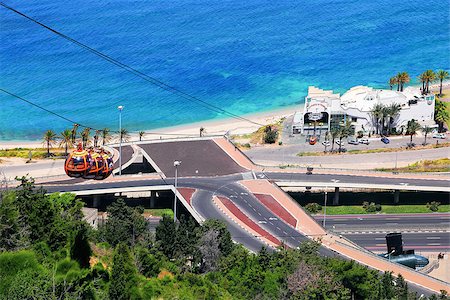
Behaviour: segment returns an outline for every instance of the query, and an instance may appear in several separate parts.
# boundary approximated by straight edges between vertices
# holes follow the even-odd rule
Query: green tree
[[[111,139],[110,133],[110,129],[106,128],[104,128],[104,130],[103,128],[101,132],[102,140],[102,145],[105,145],[108,141],[109,143],[110,137]]]
[[[142,141],[142,139],[146,133],[144,132],[146,131],[139,131],[138,135],[139,133],[139,141]]]
[[[97,147],[98,145],[98,141],[102,132],[101,130],[95,130],[95,133],[93,139],[94,139],[93,142],[94,147]]]
[[[269,125],[265,127],[264,132],[264,143],[271,144],[275,143],[278,137],[278,131],[275,129],[270,125]]]
[[[381,281],[379,285],[380,287],[379,291],[380,289],[379,296],[378,294],[379,299],[391,299],[393,298],[395,293],[393,284],[394,280],[393,275],[392,277],[392,272],[384,272],[381,278]]]
[[[47,157],[51,156],[50,155],[50,149],[56,142],[56,140],[57,136],[55,132],[51,130],[47,130],[44,135],[43,140],[43,141],[47,148]]]
[[[404,84],[409,82],[410,80],[409,74],[406,72],[399,72],[396,76],[396,78],[398,85],[397,91],[401,91],[402,92],[404,88]]]
[[[344,124],[340,125],[338,138],[339,140],[339,152],[341,152],[342,148],[342,141],[345,137],[346,138],[352,134],[352,127],[351,122],[347,120]]]
[[[427,135],[431,133],[433,130],[433,128],[426,126],[422,127],[421,129],[424,134],[424,140],[423,145],[426,145],[427,143]]]
[[[74,124],[72,129],[71,132],[71,138],[72,144],[76,144],[75,143],[77,136],[77,132],[79,125],[80,124]]]
[[[392,76],[389,80],[390,91],[391,90],[392,90],[394,85],[398,84],[397,78],[395,75],[393,78]]]
[[[338,138],[339,134],[340,134],[340,132],[339,128],[332,128],[330,132],[331,137],[332,139],[331,148],[331,152],[335,151],[334,150],[334,146],[336,138]]]
[[[204,233],[210,230],[218,231],[219,247],[222,256],[228,256],[232,251],[235,245],[228,230],[227,225],[222,221],[217,220],[213,219],[208,219],[203,223],[201,228],[203,233]]]
[[[426,92],[424,93],[429,93],[429,87],[430,83],[434,82],[436,79],[436,75],[433,70],[429,69],[431,70],[427,70],[423,73],[423,77],[425,80],[425,84]]]
[[[114,253],[113,260],[113,264],[111,273],[111,277],[109,291],[109,298],[112,300],[126,300],[130,299],[133,293],[133,289],[137,284],[137,271],[135,266],[128,246],[124,243],[119,243],[116,248]]]
[[[398,116],[400,113],[401,109],[401,105],[396,103],[393,103],[387,107],[386,112],[387,120],[387,134],[389,135],[391,132],[391,126],[393,125],[394,121]]]
[[[408,285],[401,274],[398,274],[397,278],[395,280],[395,293],[398,300],[408,300]]]
[[[84,128],[81,134],[82,140],[82,147],[84,148],[89,145],[90,132],[91,128],[85,127],[87,128]]]
[[[381,132],[380,127],[384,118],[384,107],[382,104],[378,103],[374,105],[371,110],[371,114],[373,117],[374,122],[375,124],[376,134],[378,134]]]
[[[424,72],[418,76],[419,81],[422,83],[422,94],[425,94],[426,92],[426,84],[427,80],[425,72]]]
[[[173,258],[175,250],[176,234],[176,226],[172,218],[168,215],[164,215],[160,221],[159,224],[156,228],[156,240],[159,245],[159,249],[169,258]]]
[[[444,124],[450,120],[450,115],[449,111],[447,107],[448,104],[440,100],[436,99],[435,104],[434,118],[436,122],[438,125],[438,132],[442,132],[444,128]]]
[[[125,201],[121,197],[107,207],[108,218],[107,223],[100,228],[100,237],[115,247],[119,242],[123,242],[129,245],[134,245],[143,235],[147,229],[147,223],[142,215],[143,211],[142,207],[133,208],[126,205]]]
[[[29,233],[28,226],[23,221],[23,219],[16,204],[16,194],[13,192],[4,192],[0,202],[0,252],[7,251],[14,251],[26,248],[29,243]]]
[[[79,263],[80,267],[84,268],[88,268],[90,265],[90,258],[92,251],[89,243],[88,230],[89,230],[86,223],[81,223],[72,240],[70,246],[70,252],[71,258]]]
[[[417,131],[420,130],[421,126],[420,125],[416,120],[412,119],[413,120],[408,121],[407,125],[406,134],[409,135],[410,135],[410,146],[412,146],[413,145],[412,140],[413,136],[416,135]]]
[[[119,133],[119,140],[122,142],[128,142],[130,138],[130,135],[127,129],[123,128],[122,128]]]
[[[443,70],[439,70],[436,74],[436,76],[439,80],[440,81],[440,85],[439,96],[442,96],[442,88],[443,82],[444,80],[449,78],[449,73],[447,71]]]
[[[68,149],[69,147],[73,147],[72,138],[72,133],[70,129],[67,129],[62,132],[61,133],[61,139],[59,145],[59,147],[62,147],[64,144],[65,150],[65,156],[69,155],[68,154]]]

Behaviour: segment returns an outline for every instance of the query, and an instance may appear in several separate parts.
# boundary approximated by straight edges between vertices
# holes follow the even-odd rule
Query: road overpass
[[[183,161],[179,169],[180,177],[178,181],[179,190],[184,189],[191,191],[180,197],[180,201],[191,211],[205,219],[212,218],[220,219],[226,222],[234,240],[241,243],[253,251],[259,250],[262,245],[277,246],[283,243],[291,247],[297,247],[301,241],[320,238],[322,242],[321,253],[328,256],[339,255],[349,259],[353,259],[372,268],[382,271],[390,270],[396,274],[401,273],[406,280],[427,290],[438,292],[441,288],[450,291],[449,285],[380,258],[368,252],[361,247],[324,229],[302,210],[300,206],[282,191],[273,182],[285,187],[296,186],[304,187],[314,185],[318,187],[349,188],[374,186],[379,189],[426,190],[440,191],[448,189],[448,181],[441,179],[429,179],[399,176],[388,178],[375,174],[328,174],[315,172],[311,175],[307,175],[305,170],[267,170],[255,165],[243,154],[224,138],[181,141],[177,140],[134,144],[133,149],[144,152],[149,158],[149,162],[159,176],[110,178],[102,182],[60,182],[44,185],[49,192],[104,193],[139,190],[150,190],[157,187],[173,185],[174,159]]]

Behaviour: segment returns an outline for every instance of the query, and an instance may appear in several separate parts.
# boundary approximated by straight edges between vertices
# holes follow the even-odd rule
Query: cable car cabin
[[[309,139],[309,144],[312,145],[316,144],[317,140],[317,137],[315,136],[311,136]]]
[[[82,149],[81,145],[78,145],[78,148],[70,154],[66,160],[65,165],[65,171],[68,176],[77,178],[81,177],[85,179],[92,179],[101,180],[106,178],[112,173],[113,169],[113,164],[112,157],[108,153],[103,150],[101,150],[98,152],[94,150],[87,151]]]

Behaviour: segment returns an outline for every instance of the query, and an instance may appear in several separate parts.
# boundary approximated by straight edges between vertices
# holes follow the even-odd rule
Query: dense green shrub
[[[264,142],[268,144],[272,144],[275,143],[278,137],[278,131],[270,126],[266,126],[264,132],[265,130],[264,138]]]
[[[372,213],[381,211],[382,207],[380,204],[375,204],[374,202],[370,202],[364,201],[363,204],[363,209],[368,213]]]
[[[431,211],[435,212],[439,210],[439,206],[441,203],[436,201],[432,201],[432,202],[427,203],[427,209],[428,207]]]
[[[320,204],[316,203],[310,203],[306,204],[305,208],[309,213],[313,214],[317,213],[322,210],[322,206]]]

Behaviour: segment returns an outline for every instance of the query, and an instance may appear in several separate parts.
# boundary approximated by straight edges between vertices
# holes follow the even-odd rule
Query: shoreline
[[[231,117],[220,119],[212,119],[185,124],[148,130],[142,130],[148,132],[144,135],[143,140],[150,140],[183,137],[198,137],[202,126],[205,129],[204,136],[217,135],[223,135],[228,132],[231,134],[245,134],[255,132],[262,124],[264,125],[272,123],[280,119],[291,115],[300,110],[303,110],[304,103],[297,104],[260,112],[246,114],[241,116],[252,121],[259,124],[254,124],[244,120],[238,120]],[[36,148],[45,147],[42,140],[12,140],[10,141],[0,141],[0,149],[23,148]],[[134,132],[130,134],[130,141],[139,141],[138,133]]]
[[[256,131],[261,125],[260,124],[266,125],[293,114],[297,111],[302,111],[305,103],[299,103],[270,110],[246,114],[241,116],[259,124],[254,124],[247,121],[235,119],[233,117],[229,117],[218,119],[213,119],[178,125],[147,130],[142,131],[149,132],[144,135],[143,140],[149,140],[175,138],[190,137],[198,137],[200,133],[200,128],[203,127],[205,136],[218,135],[223,135],[228,132],[231,134],[247,134]],[[6,141],[0,140],[0,149],[23,148],[35,148],[46,147],[41,140],[10,140]],[[136,131],[130,134],[130,141],[139,141],[139,136]],[[432,83],[429,88],[434,92],[438,92],[440,83]],[[450,79],[443,81],[443,91],[450,89]],[[408,86],[421,87],[421,84],[412,84]],[[115,138],[110,142],[115,142]]]

